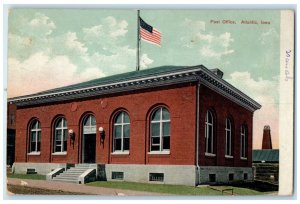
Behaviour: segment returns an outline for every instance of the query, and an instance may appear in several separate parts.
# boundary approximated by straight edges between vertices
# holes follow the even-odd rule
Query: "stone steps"
[[[92,164],[76,164],[75,167],[72,167],[61,173],[52,179],[54,181],[71,182],[77,183],[79,179],[79,176],[85,172],[86,170],[91,169],[96,169],[96,166]],[[91,180],[93,180],[92,178]]]

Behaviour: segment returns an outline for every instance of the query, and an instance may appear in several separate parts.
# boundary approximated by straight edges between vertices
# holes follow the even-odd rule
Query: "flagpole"
[[[140,56],[140,10],[137,10],[137,60],[136,71],[139,71],[140,67],[140,58],[139,60]]]

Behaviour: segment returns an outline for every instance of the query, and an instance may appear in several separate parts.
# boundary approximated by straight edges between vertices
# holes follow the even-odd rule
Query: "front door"
[[[83,121],[83,129],[82,148],[82,163],[95,163],[96,161],[96,120],[94,116],[90,114],[86,116]]]
[[[95,163],[96,147],[96,134],[84,134],[83,143],[83,163]]]

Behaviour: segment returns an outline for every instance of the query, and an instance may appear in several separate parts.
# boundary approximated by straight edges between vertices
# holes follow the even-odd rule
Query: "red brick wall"
[[[238,166],[243,167],[247,166],[251,167],[252,163],[252,123],[253,113],[222,96],[214,92],[210,89],[203,85],[201,85],[200,92],[200,158],[199,156],[200,165],[227,166]],[[205,156],[205,121],[206,113],[208,109],[212,110],[215,116],[214,137],[214,153],[217,155],[214,157]],[[225,158],[225,128],[226,124],[225,121],[228,116],[231,116],[233,124],[233,159],[229,158]],[[247,124],[248,130],[248,139],[247,160],[241,160],[240,157],[240,132],[240,128],[243,123]]]
[[[88,112],[94,114],[97,124],[96,147],[96,163],[103,163],[145,164],[180,164],[193,165],[195,161],[195,115],[196,87],[189,84],[184,86],[170,87],[167,89],[128,93],[122,95],[102,97],[97,99],[81,100],[71,102],[59,103],[17,109],[16,144],[16,162],[26,162],[81,163],[81,121],[83,116]],[[149,119],[150,111],[159,104],[165,105],[169,110],[171,118],[171,134],[170,155],[149,155]],[[129,114],[130,118],[130,155],[112,155],[112,126],[111,119],[116,110],[123,107]],[[68,137],[68,146],[67,155],[52,155],[52,129],[54,121],[58,115],[62,115],[68,120],[68,129],[73,129],[75,134],[75,141],[73,146]],[[41,122],[42,133],[41,140],[41,155],[27,155],[28,131],[28,127],[30,120],[35,117]],[[104,144],[100,144],[100,136],[98,129],[101,125],[105,131],[105,139]]]
[[[8,102],[7,107],[7,129],[13,129],[17,128],[15,127],[16,123],[15,125],[16,119],[16,105],[14,104],[9,104]]]

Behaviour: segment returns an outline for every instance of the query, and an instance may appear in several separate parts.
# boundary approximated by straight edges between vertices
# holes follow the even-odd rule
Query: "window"
[[[246,146],[247,136],[247,129],[246,125],[242,125],[241,128],[241,156],[242,158],[246,158],[247,157],[246,152],[247,144]]]
[[[216,182],[216,174],[209,174],[209,182]]]
[[[244,173],[244,180],[248,180],[248,174],[246,173]]]
[[[124,178],[124,173],[122,172],[114,172],[113,170],[112,175],[112,179],[121,180],[125,179]]]
[[[170,116],[169,112],[166,108],[162,107],[155,109],[151,116],[151,125],[150,130],[151,140],[150,142],[151,146],[150,150],[153,151],[169,151],[170,149]]]
[[[229,181],[233,181],[234,179],[234,174],[232,173],[231,172],[228,176]]]
[[[30,152],[40,152],[40,148],[41,132],[41,126],[39,121],[38,120],[34,120],[31,124],[30,129]]]
[[[123,112],[118,113],[114,121],[114,132],[113,130],[114,136],[114,151],[128,151],[130,147],[130,120],[128,115],[126,112],[122,111]]]
[[[232,156],[232,123],[230,119],[228,117],[226,120],[226,126],[225,131],[226,135],[225,142],[225,155],[228,156]]]
[[[58,118],[55,123],[54,142],[54,152],[66,152],[67,150],[67,137],[68,133],[67,126],[67,122],[65,118]]]
[[[26,174],[37,174],[36,169],[32,168],[27,168]]]
[[[149,173],[149,181],[156,181],[163,182],[164,180],[164,173]]]
[[[213,149],[214,144],[213,131],[213,113],[212,115],[211,111],[207,111],[205,122],[205,139],[206,145],[205,152],[213,154],[214,150]]]
[[[96,134],[96,120],[94,116],[92,115],[87,115],[84,120],[83,123],[83,134]]]

